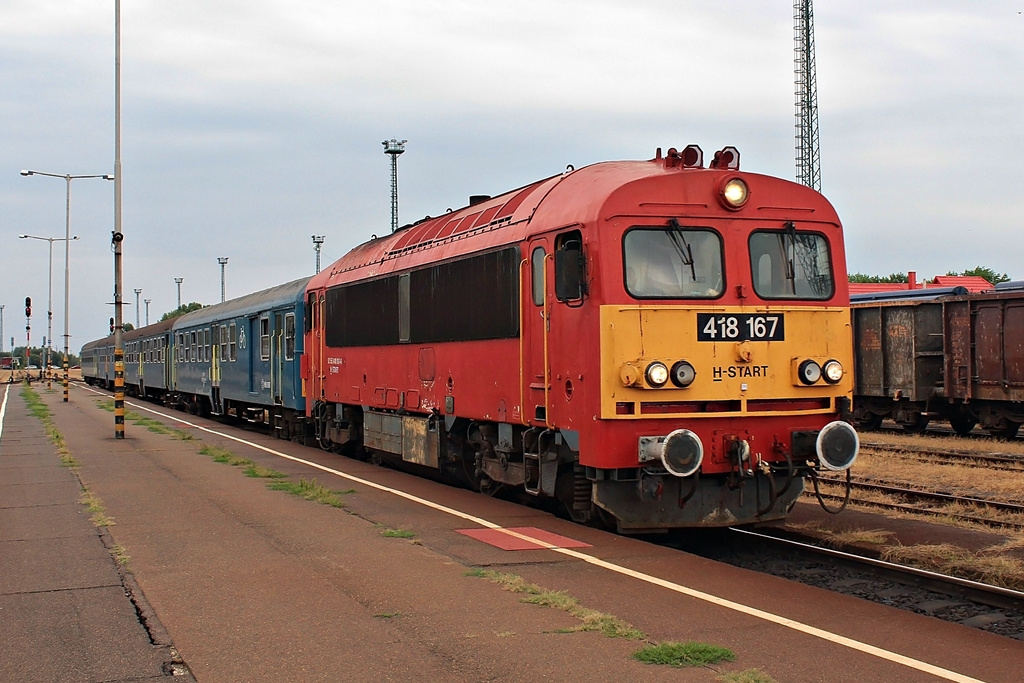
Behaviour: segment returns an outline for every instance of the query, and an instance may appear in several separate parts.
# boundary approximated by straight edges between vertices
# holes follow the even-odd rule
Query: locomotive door
[[[529,243],[528,255],[524,262],[521,280],[522,327],[521,331],[522,377],[522,422],[547,423],[549,381],[546,357],[546,345],[549,328],[550,299],[548,282],[550,278],[550,268],[548,264],[551,260],[549,241],[545,238],[537,238]]]

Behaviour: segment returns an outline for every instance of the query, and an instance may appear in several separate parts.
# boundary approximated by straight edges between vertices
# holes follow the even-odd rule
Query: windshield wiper
[[[779,236],[783,252],[783,256],[786,278],[790,281],[792,289],[792,293],[796,295],[796,281],[794,260],[796,249],[796,230],[794,221],[787,221],[784,226],[784,232]],[[789,237],[790,250],[786,246],[786,237]]]
[[[677,220],[673,218],[669,220],[669,225],[673,230],[668,233],[673,246],[679,255],[684,265],[690,268],[692,281],[696,282],[695,266],[693,257],[691,247],[687,241]]]

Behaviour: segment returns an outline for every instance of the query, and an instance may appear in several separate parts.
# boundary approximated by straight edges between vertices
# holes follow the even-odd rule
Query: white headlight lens
[[[745,182],[738,178],[730,179],[723,187],[722,192],[722,197],[729,206],[736,208],[743,206],[746,202],[748,197],[748,188]]]
[[[653,362],[647,366],[645,373],[645,378],[648,385],[655,387],[661,387],[668,381],[669,375],[668,369],[663,362]]]
[[[836,360],[830,360],[823,366],[823,373],[826,381],[833,384],[838,383],[842,378],[844,374],[844,369],[840,362]]]
[[[798,374],[801,382],[808,385],[812,385],[821,379],[822,375],[821,367],[814,360],[806,360],[801,363],[798,370]]]

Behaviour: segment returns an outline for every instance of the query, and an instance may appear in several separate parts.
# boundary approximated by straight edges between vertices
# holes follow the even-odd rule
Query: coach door
[[[271,379],[273,399],[275,404],[279,405],[283,404],[284,352],[283,336],[284,332],[283,315],[279,312],[274,314],[274,327],[272,331],[271,370]]]
[[[521,354],[522,358],[522,422],[547,423],[549,403],[548,399],[549,381],[546,359],[546,342],[549,329],[549,307],[548,284],[551,258],[549,242],[545,237],[531,241],[523,263],[521,300],[522,304]]]

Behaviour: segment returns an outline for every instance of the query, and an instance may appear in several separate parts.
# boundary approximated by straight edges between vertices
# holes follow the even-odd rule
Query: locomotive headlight
[[[809,359],[802,362],[798,369],[798,376],[801,382],[807,385],[813,385],[822,378],[822,368],[814,361]]]
[[[688,361],[678,361],[672,366],[671,373],[671,379],[674,385],[681,388],[687,387],[694,381],[696,374],[694,367]]]
[[[645,371],[645,378],[648,385],[656,388],[664,385],[669,380],[669,371],[665,364],[657,361],[649,364]]]
[[[724,183],[721,187],[720,193],[720,197],[726,208],[733,209],[740,209],[747,202],[749,195],[748,185],[741,178],[732,178]]]
[[[842,378],[844,374],[844,370],[842,364],[838,361],[833,359],[826,362],[823,367],[823,375],[826,381],[831,384],[838,383]]]

